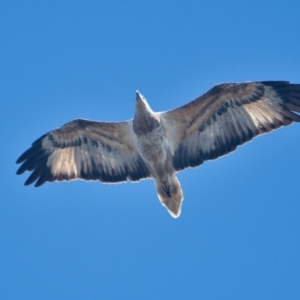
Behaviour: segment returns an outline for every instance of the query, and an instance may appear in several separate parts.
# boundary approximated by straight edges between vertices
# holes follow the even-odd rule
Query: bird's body
[[[171,149],[170,144],[164,129],[163,119],[161,119],[160,114],[152,111],[145,99],[141,94],[137,92],[137,96],[135,114],[133,121],[133,133],[135,137],[136,149],[149,169],[152,177],[154,179],[159,199],[163,205],[167,207],[172,216],[177,217],[180,213],[182,199],[183,201],[183,196],[179,182],[174,174],[175,172],[172,159],[173,155]]]
[[[137,94],[134,119],[123,122],[96,122],[80,119],[72,121],[44,135],[33,143],[31,147],[20,156],[16,163],[23,163],[16,173],[21,174],[27,170],[32,172],[24,185],[30,184],[36,181],[35,186],[39,186],[48,181],[57,181],[77,179],[94,180],[110,183],[126,181],[136,181],[148,178],[154,179],[159,200],[168,210],[173,217],[179,217],[183,195],[179,182],[175,174],[185,168],[198,166],[207,160],[215,159],[230,152],[235,150],[237,146],[249,141],[256,136],[290,124],[295,121],[300,123],[300,84],[290,84],[284,81],[266,81],[262,82],[230,83],[218,85],[192,102],[173,110],[161,113],[153,112],[146,100],[138,91]]]

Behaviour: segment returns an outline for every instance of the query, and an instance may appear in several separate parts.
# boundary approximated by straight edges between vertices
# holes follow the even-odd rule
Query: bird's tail
[[[159,181],[158,180],[155,182],[159,200],[160,200],[161,204],[167,208],[172,217],[176,218],[180,216],[181,210],[181,206],[183,199],[183,195],[180,184],[176,176],[172,175],[167,182]]]

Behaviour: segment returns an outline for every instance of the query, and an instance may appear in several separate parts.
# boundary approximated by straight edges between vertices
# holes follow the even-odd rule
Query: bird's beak
[[[137,89],[136,94],[136,101],[141,100],[142,100],[142,96]]]

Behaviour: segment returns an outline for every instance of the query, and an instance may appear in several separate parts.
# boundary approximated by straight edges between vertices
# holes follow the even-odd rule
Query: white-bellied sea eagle
[[[174,218],[180,216],[183,194],[176,173],[186,168],[200,166],[204,161],[215,159],[230,152],[256,136],[290,124],[295,121],[300,123],[300,88],[300,84],[291,84],[285,81],[264,81],[260,82],[228,83],[217,85],[203,95],[191,102],[173,110],[160,113],[153,112],[146,100],[139,92],[136,93],[135,114],[132,120],[121,122],[98,122],[79,119],[70,122],[59,128],[49,132],[34,142],[31,147],[20,156],[16,163],[22,163],[16,174],[21,174],[26,171],[32,171],[25,185],[35,182],[36,187],[48,182],[78,179],[91,180],[98,180],[105,183],[114,183],[128,181],[138,181],[142,179],[150,178],[154,180],[159,200]]]

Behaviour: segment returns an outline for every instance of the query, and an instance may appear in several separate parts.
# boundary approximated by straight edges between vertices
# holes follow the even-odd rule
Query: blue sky
[[[159,203],[152,181],[111,185],[79,181],[47,184],[39,188],[22,186],[28,175],[16,176],[16,159],[39,136],[76,118],[109,121],[127,120],[133,117],[135,89],[144,93],[154,111],[164,111],[181,105],[199,96],[217,83],[259,80],[287,80],[300,84],[300,1],[159,1],[0,1],[0,80],[1,84],[0,107],[1,156],[2,160],[0,199],[0,299],[300,299],[300,197],[299,182],[300,125],[296,124],[256,139],[230,155],[178,174],[185,196],[181,218],[174,220]]]

